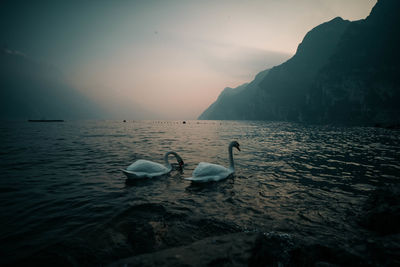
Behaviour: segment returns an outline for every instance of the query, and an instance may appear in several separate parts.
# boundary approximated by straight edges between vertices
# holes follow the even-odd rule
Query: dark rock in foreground
[[[334,238],[321,240],[313,238],[313,233],[308,237],[275,232],[263,233],[256,231],[246,232],[226,223],[206,219],[177,216],[168,212],[162,205],[148,204],[133,207],[136,215],[138,210],[143,213],[140,217],[147,220],[136,220],[135,230],[128,235],[132,248],[130,252],[131,257],[125,258],[112,263],[111,266],[400,266],[400,231],[398,226],[400,222],[400,187],[396,184],[372,191],[358,217],[359,224],[366,229],[365,234],[354,239],[350,239],[344,242]],[[155,211],[165,219],[159,221],[154,215]],[[112,222],[116,229],[121,229],[121,225]],[[349,221],[357,218],[349,216]]]
[[[400,234],[400,187],[393,187],[381,188],[374,191],[369,198],[364,208],[365,213],[360,220],[360,224],[366,228],[382,235],[396,234]]]
[[[241,232],[232,234],[207,238],[194,243],[190,245],[168,249],[153,253],[140,255],[124,259],[111,264],[111,266],[334,266],[338,265],[345,266],[364,266],[369,264],[363,258],[358,255],[339,248],[326,246],[315,244],[306,244],[288,235],[274,233],[266,234]]]

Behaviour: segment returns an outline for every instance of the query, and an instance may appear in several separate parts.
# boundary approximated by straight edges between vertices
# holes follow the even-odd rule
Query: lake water
[[[205,237],[243,231],[278,232],[320,243],[330,243],[345,247],[358,240],[374,234],[359,226],[356,220],[370,192],[384,185],[398,184],[400,171],[400,132],[387,129],[352,127],[314,126],[288,123],[217,121],[189,121],[185,123],[172,121],[88,121],[60,123],[4,122],[0,124],[0,237],[1,247],[0,264],[63,262],[69,264],[89,265],[107,263],[129,256],[192,243]],[[120,170],[139,158],[163,163],[163,154],[170,150],[178,152],[185,162],[183,174],[173,170],[170,176],[128,183]],[[236,173],[234,177],[217,183],[196,185],[182,179],[190,176],[199,161],[228,165],[228,145],[231,140],[238,140],[243,151],[234,150]]]

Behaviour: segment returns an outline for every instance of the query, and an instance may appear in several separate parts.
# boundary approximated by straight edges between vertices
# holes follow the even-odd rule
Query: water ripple
[[[263,232],[278,231],[320,239],[346,239],[359,235],[361,230],[346,218],[357,213],[370,192],[380,185],[399,182],[400,164],[400,132],[371,128],[320,126],[309,126],[289,123],[217,121],[188,121],[185,125],[179,122],[147,121],[140,122],[86,121],[55,124],[38,124],[22,122],[1,125],[0,164],[0,209],[2,216],[0,224],[0,240],[4,245],[0,257],[5,264],[61,249],[65,255],[78,261],[85,255],[92,255],[95,264],[136,253],[138,229],[151,229],[156,238],[152,246],[160,249],[166,246],[179,245],[214,234],[252,229]],[[139,158],[162,162],[164,152],[175,149],[183,158],[186,164],[184,173],[173,172],[169,176],[140,181],[127,181],[119,170]],[[235,177],[216,183],[196,185],[182,179],[191,175],[198,162],[203,161],[227,165],[227,144],[232,140],[239,140],[242,150],[234,155],[237,169]],[[13,251],[25,251],[17,255]]]

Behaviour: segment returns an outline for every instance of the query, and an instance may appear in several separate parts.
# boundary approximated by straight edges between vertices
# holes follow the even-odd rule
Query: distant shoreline
[[[64,122],[64,120],[28,120],[28,122]]]

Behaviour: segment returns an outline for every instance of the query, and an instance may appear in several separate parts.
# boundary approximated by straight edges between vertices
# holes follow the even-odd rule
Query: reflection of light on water
[[[0,151],[5,155],[0,162],[1,177],[0,184],[0,209],[8,216],[0,233],[2,240],[16,240],[7,244],[5,254],[31,247],[41,247],[45,244],[70,241],[70,248],[82,244],[75,240],[76,236],[89,241],[82,246],[88,246],[87,250],[99,253],[105,248],[118,255],[119,247],[103,234],[112,231],[121,243],[128,242],[128,225],[137,224],[146,229],[149,220],[150,228],[160,233],[156,240],[157,247],[168,241],[181,246],[190,235],[199,238],[206,237],[209,231],[215,234],[246,229],[256,229],[263,232],[274,231],[305,236],[322,240],[332,238],[343,240],[360,235],[360,230],[346,218],[346,214],[357,211],[371,190],[384,183],[398,182],[400,135],[397,131],[389,132],[383,129],[322,127],[285,123],[218,121],[186,121],[186,125],[179,121],[127,121],[126,123],[110,121],[100,122],[66,122],[61,125],[30,124],[26,123],[2,124]],[[127,181],[120,170],[139,158],[162,163],[164,153],[170,150],[178,152],[186,163],[182,172],[175,170],[165,177],[136,181]],[[196,185],[182,179],[190,175],[199,162],[203,161],[228,166],[228,143],[236,139],[240,144],[242,152],[234,151],[236,173],[234,177],[215,183]],[[177,231],[176,239],[171,239],[168,231]],[[65,254],[74,256],[72,252],[65,248]],[[211,225],[210,230],[205,226],[204,222]]]

